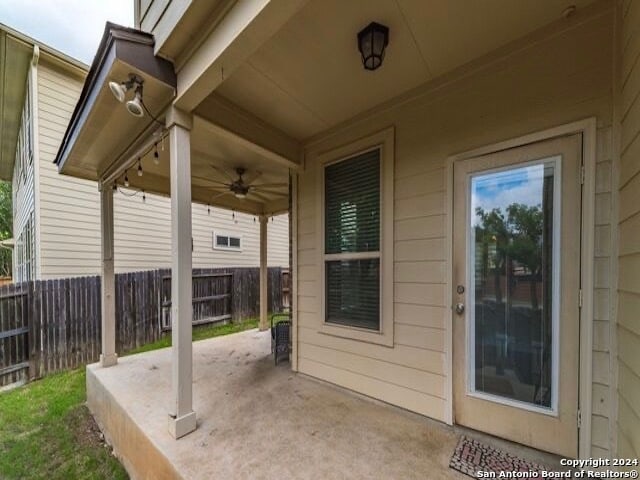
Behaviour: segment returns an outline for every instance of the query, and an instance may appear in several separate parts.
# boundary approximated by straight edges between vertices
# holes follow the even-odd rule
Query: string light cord
[[[144,195],[144,191],[140,189],[134,190],[133,193],[128,193],[123,190],[123,188],[119,187],[118,188],[118,192],[122,194],[127,197],[134,197],[140,193],[143,193]],[[132,190],[134,189],[129,189]]]
[[[161,143],[163,144],[164,139],[168,136],[168,130],[164,129],[163,129],[160,134],[158,139],[143,152],[139,155],[138,159],[143,159],[153,150],[157,150],[158,144]]]
[[[152,114],[146,105],[146,104],[143,99],[142,101],[140,102],[142,106],[145,111],[153,121],[162,126],[164,126],[164,123],[158,120],[158,118]]]
[[[168,132],[166,129],[161,131],[160,135],[158,140],[157,140],[138,156],[138,160],[137,161],[139,165],[142,160],[153,150],[153,151],[157,152],[158,148],[158,143],[162,143],[163,146],[164,144],[164,140],[168,134]]]

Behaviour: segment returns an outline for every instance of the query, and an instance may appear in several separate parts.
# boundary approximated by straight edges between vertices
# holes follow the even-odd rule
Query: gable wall
[[[450,155],[593,116],[597,119],[597,176],[596,289],[590,296],[594,303],[594,321],[592,450],[599,455],[609,456],[611,390],[609,332],[611,316],[611,181],[612,67],[613,13],[607,9],[585,23],[547,37],[492,64],[434,89],[350,122],[315,141],[307,151],[326,151],[390,127],[395,126],[395,154],[394,243],[394,284],[394,348],[318,333],[321,329],[319,286],[321,285],[318,240],[323,233],[317,230],[317,166],[308,162],[298,181],[297,234],[298,281],[297,285],[298,351],[298,368],[302,372],[439,420],[447,421],[451,376],[447,364],[450,353],[446,335],[449,307],[446,303],[447,259],[446,227],[447,197],[446,162]]]

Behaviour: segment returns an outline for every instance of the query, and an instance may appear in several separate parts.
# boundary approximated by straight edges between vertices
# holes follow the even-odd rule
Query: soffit
[[[172,64],[153,55],[153,38],[148,34],[107,22],[101,43],[66,131],[55,161],[60,172],[93,180],[99,180],[126,148],[135,142],[155,122],[148,112],[141,118],[134,117],[113,96],[108,85],[109,81],[124,82],[132,73],[144,80],[144,103],[153,116],[164,110],[175,94],[175,76]],[[132,93],[128,93],[127,99],[132,98]]]
[[[561,18],[563,10],[571,4],[581,8],[591,0],[547,0],[540,2],[525,0],[485,0],[479,3],[462,0],[311,0],[276,34],[218,88],[218,94],[296,139],[303,140],[422,84],[445,74],[506,44]],[[356,33],[373,20],[390,27],[390,39],[383,66],[374,72],[365,71],[362,67],[356,43]]]
[[[0,180],[10,181],[12,177],[18,136],[21,124],[21,118],[26,92],[26,88],[29,65],[33,52],[33,46],[14,37],[5,31],[0,29]]]

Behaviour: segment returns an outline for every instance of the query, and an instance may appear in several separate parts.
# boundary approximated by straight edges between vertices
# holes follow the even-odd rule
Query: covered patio
[[[171,397],[171,351],[166,349],[121,358],[117,369],[106,369],[94,364],[87,371],[88,405],[118,456],[134,478],[186,478],[193,479],[266,478],[403,478],[468,478],[448,467],[459,436],[454,428],[290,371],[286,362],[274,368],[268,332],[251,331],[197,342],[193,345],[194,373],[194,409],[199,412],[197,430],[176,443],[166,429],[166,413]],[[528,455],[535,461],[548,461],[548,456],[518,449],[519,455]]]
[[[197,3],[181,9],[181,2],[136,2],[138,31],[109,24],[56,160],[60,173],[99,181],[102,194],[103,310],[101,363],[88,369],[88,403],[130,471],[142,477],[293,477],[311,477],[446,478],[457,429],[463,427],[574,459],[637,453],[639,414],[624,405],[619,414],[631,425],[617,446],[618,418],[614,361],[617,355],[616,292],[618,195],[622,213],[636,202],[619,188],[617,177],[627,180],[626,192],[639,191],[636,167],[618,176],[620,151],[638,152],[638,106],[619,90],[620,61],[629,79],[633,58],[618,54],[621,15],[640,10],[602,0],[491,3],[437,2],[427,10],[419,0],[347,2],[313,0]],[[254,333],[191,345],[191,206],[193,201],[256,215],[264,238],[269,215],[290,211],[292,293],[291,368],[271,366],[267,333]],[[117,360],[113,340],[113,192],[126,187],[172,196],[172,350]],[[529,241],[552,224],[555,234],[533,244],[552,249],[535,260],[546,265],[544,310],[534,287],[526,329],[508,329],[505,321],[488,327],[487,343],[474,333],[484,280],[472,272],[480,264],[500,282],[503,268],[515,272],[514,262],[498,259],[500,235],[487,235],[486,255],[472,246],[477,226],[465,212],[474,212],[470,184],[478,176],[531,167],[545,165],[539,191],[554,189],[552,209],[548,197],[525,197],[513,189],[531,180],[495,182],[487,197],[508,193],[496,213],[521,204],[545,212],[534,233],[519,231]],[[372,72],[365,62],[375,31],[389,33],[378,38],[380,68]],[[532,284],[543,282],[540,267],[520,264],[517,271]],[[618,101],[625,100],[631,127],[621,127]],[[637,302],[637,269],[625,276]],[[512,303],[495,298],[507,319]],[[372,404],[346,389],[395,406]],[[516,381],[526,385],[521,398],[512,386]]]

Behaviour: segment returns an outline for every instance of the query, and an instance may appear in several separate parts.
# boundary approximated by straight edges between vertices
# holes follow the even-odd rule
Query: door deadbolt
[[[455,306],[455,310],[458,315],[460,315],[464,313],[465,309],[465,305],[462,303],[457,303]]]
[[[458,285],[456,290],[458,294],[463,294],[465,291],[465,287],[462,285]]]

